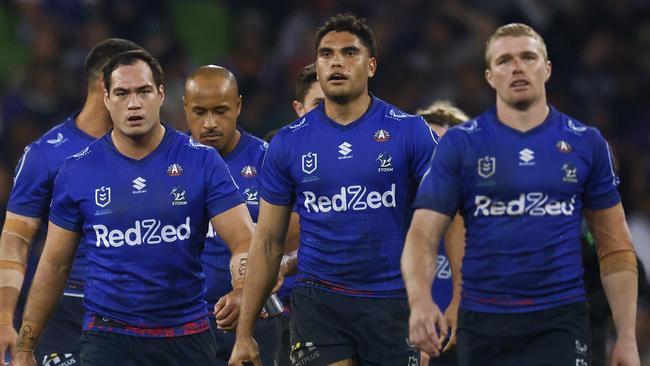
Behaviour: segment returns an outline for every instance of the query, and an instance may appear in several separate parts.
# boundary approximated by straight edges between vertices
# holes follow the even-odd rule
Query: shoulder
[[[374,97],[373,100],[374,103],[378,103],[381,115],[386,119],[398,122],[405,122],[405,126],[427,125],[422,116],[407,113],[395,106],[378,98]]]
[[[65,144],[68,140],[70,134],[68,130],[65,121],[53,127],[39,138],[35,141],[28,145],[29,151],[49,152],[54,151]]]
[[[245,131],[242,131],[242,135],[246,136],[247,139],[249,139],[250,149],[256,151],[260,151],[264,154],[268,148],[269,144],[265,141],[257,137],[252,135]]]
[[[605,140],[598,128],[589,125],[570,116],[556,110],[553,111],[556,115],[558,125],[561,130],[577,138],[595,141]]]

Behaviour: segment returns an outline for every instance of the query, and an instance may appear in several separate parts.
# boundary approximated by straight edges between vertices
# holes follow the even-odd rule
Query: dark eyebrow
[[[329,47],[322,47],[318,49],[318,53],[325,51],[329,51],[329,52],[333,51],[333,49]]]
[[[344,52],[360,52],[360,48],[355,46],[345,46],[347,47],[343,47],[342,50]]]
[[[141,92],[139,91],[151,90],[154,88],[150,85],[143,85],[145,86],[141,86],[137,88],[136,87],[136,91]]]

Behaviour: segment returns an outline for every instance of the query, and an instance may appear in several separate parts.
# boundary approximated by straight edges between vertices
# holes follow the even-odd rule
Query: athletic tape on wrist
[[[602,277],[606,276],[612,273],[627,271],[630,271],[638,274],[637,260],[635,252],[631,250],[620,250],[622,251],[611,252],[604,256],[599,258],[600,272]]]
[[[0,325],[9,325],[13,326],[13,317],[14,319],[13,313],[5,312],[0,312]]]
[[[12,235],[17,237],[21,239],[28,244],[35,235],[38,229],[38,226],[26,221],[14,218],[9,218],[5,220],[2,232],[2,235]]]

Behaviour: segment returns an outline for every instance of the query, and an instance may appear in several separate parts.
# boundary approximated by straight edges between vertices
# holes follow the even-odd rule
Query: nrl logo
[[[496,161],[494,157],[486,156],[485,157],[478,159],[477,166],[478,164],[478,175],[484,178],[488,178],[494,175],[496,167]]]
[[[95,201],[96,205],[103,208],[107,206],[111,201],[111,189],[112,188],[103,186],[95,190]]]
[[[311,174],[316,171],[316,170],[318,166],[318,154],[316,153],[310,152],[301,156],[301,163],[302,171],[308,174]]]

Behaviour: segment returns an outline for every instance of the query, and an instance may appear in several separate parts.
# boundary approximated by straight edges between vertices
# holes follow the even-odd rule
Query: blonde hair
[[[469,118],[466,114],[447,100],[434,101],[428,108],[416,110],[416,114],[424,118],[427,123],[433,124],[444,127],[452,127],[468,120]]]
[[[490,45],[497,40],[504,37],[521,37],[523,36],[530,37],[537,40],[541,46],[541,52],[544,59],[546,62],[548,59],[548,55],[546,45],[542,37],[531,27],[522,23],[511,23],[502,26],[496,29],[486,42],[485,53],[486,68],[490,68],[490,56],[488,52]]]

